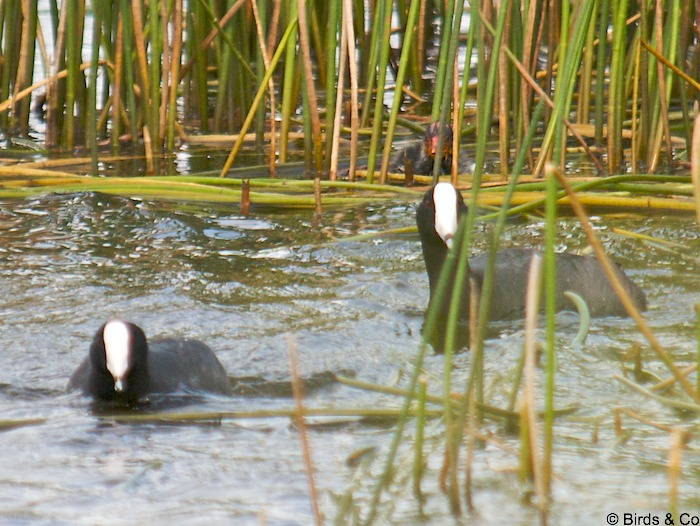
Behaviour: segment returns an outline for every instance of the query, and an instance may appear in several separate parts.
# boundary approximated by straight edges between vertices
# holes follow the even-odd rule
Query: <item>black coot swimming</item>
[[[68,384],[68,390],[80,390],[98,400],[124,402],[136,402],[153,393],[170,393],[178,391],[200,391],[227,395],[231,394],[231,386],[225,370],[211,349],[202,342],[195,340],[167,338],[148,342],[142,329],[133,323],[120,320],[110,320],[101,326],[95,335],[88,356],[73,373]]]
[[[437,286],[439,275],[457,229],[460,216],[468,210],[460,193],[449,183],[439,183],[425,193],[417,209],[417,222],[425,264],[429,279],[431,303]],[[572,291],[586,300],[591,316],[628,316],[626,311],[608,281],[602,268],[596,258],[564,253],[556,255],[557,267],[557,310],[573,309],[573,305],[562,293]],[[499,250],[496,257],[493,291],[489,320],[505,320],[523,317],[525,308],[525,294],[529,267],[532,255],[541,251],[529,249],[508,248]],[[439,305],[438,321],[432,334],[427,335],[427,340],[437,352],[442,352],[451,295],[454,291],[450,290]],[[460,293],[460,318],[457,342],[458,348],[468,346],[469,339],[467,314],[470,287],[468,279],[464,289]],[[639,309],[646,310],[646,298],[641,289],[618,267],[617,271],[622,283]],[[479,288],[482,283],[488,256],[481,254],[469,259],[470,277]]]

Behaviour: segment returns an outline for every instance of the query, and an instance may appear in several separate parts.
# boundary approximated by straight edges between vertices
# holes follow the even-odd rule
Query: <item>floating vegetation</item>
[[[260,206],[286,208],[316,208],[318,197],[314,196],[314,181],[301,179],[239,178],[222,178],[210,175],[107,177],[84,175],[44,168],[40,162],[0,166],[0,197],[19,198],[48,193],[68,193],[86,191],[164,199],[241,203],[243,181],[248,181],[253,191],[249,193],[250,202]],[[696,209],[689,176],[621,175],[604,178],[574,178],[578,200],[587,206],[608,209],[629,209],[690,213]],[[319,181],[321,206],[349,206],[389,199],[416,199],[425,188],[342,181]],[[508,200],[513,206],[506,211],[509,216],[542,209],[545,201],[544,182],[526,180],[509,188],[506,182],[491,182],[476,193],[476,203],[481,206],[501,206]],[[472,196],[470,176],[463,176],[459,179],[467,197]],[[557,196],[558,205],[570,206],[570,199],[561,190]],[[499,213],[484,214],[483,219],[495,218]],[[395,179],[403,174],[394,174]]]

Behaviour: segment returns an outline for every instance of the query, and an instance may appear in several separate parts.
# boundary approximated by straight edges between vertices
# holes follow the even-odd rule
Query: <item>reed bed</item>
[[[244,132],[253,132],[257,145],[267,148],[271,171],[288,161],[295,132],[304,141],[307,169],[332,179],[337,173],[337,151],[357,157],[359,133],[368,133],[368,176],[372,181],[377,167],[384,182],[395,130],[439,120],[453,123],[458,138],[469,123],[476,127],[476,177],[485,169],[488,139],[497,139],[499,171],[504,178],[512,171],[512,153],[531,146],[527,131],[534,124],[544,131],[538,156],[526,155],[527,170],[541,176],[546,159],[565,166],[567,142],[582,142],[600,169],[608,173],[643,170],[652,173],[690,158],[693,100],[697,97],[699,60],[693,26],[694,6],[675,1],[638,3],[584,2],[574,5],[543,2],[510,3],[409,0],[347,1],[277,1],[114,2],[101,5],[72,0],[64,2],[8,2],[0,12],[3,63],[0,73],[0,126],[7,136],[26,136],[36,124],[31,108],[45,123],[44,144],[53,149],[88,148],[94,158],[105,147],[119,152],[129,143],[144,153],[151,171],[159,169],[161,156],[203,133],[238,138],[222,174],[234,165]],[[477,101],[478,112],[465,115],[466,101]],[[593,135],[585,141],[577,128],[588,126]],[[550,107],[543,114],[534,111],[540,100]],[[385,92],[391,94],[390,112],[384,108]]]

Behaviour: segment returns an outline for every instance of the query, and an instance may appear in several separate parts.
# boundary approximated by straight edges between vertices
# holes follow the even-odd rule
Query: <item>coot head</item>
[[[141,328],[130,322],[116,319],[109,321],[102,325],[95,335],[90,347],[89,358],[93,373],[91,381],[91,388],[96,397],[105,400],[116,400],[133,401],[145,396],[149,391],[149,380],[148,347],[146,336]]]
[[[416,216],[426,269],[429,276],[431,295],[433,292],[448,250],[452,247],[461,216],[466,212],[467,208],[461,194],[452,184],[442,181],[426,192],[421,202],[418,206]]]
[[[203,392],[231,395],[231,385],[225,369],[210,347],[198,340],[175,338],[162,338],[148,342],[143,330],[135,324],[121,320],[110,320],[99,328],[91,344],[88,356],[73,373],[68,384],[68,390],[78,389],[97,400],[130,404],[144,400],[148,395],[158,393],[177,393],[186,395]]]

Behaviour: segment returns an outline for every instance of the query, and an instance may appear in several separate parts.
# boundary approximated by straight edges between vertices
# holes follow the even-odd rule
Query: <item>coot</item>
[[[171,393],[177,391],[202,391],[227,395],[231,394],[231,387],[225,370],[211,349],[201,341],[171,338],[155,340],[149,344],[142,329],[133,323],[120,320],[110,320],[101,326],[95,335],[88,356],[73,373],[68,384],[68,390],[80,390],[98,400],[132,402],[140,400],[152,393]]]
[[[467,208],[461,195],[450,183],[439,183],[426,192],[417,209],[417,222],[425,264],[429,279],[431,304],[442,267],[457,230],[460,216],[466,212]],[[557,282],[556,305],[558,311],[572,309],[573,305],[564,295],[564,291],[571,291],[584,298],[592,316],[628,316],[626,311],[608,281],[602,268],[596,258],[564,253],[556,255],[557,269]],[[527,276],[532,255],[541,251],[530,249],[507,248],[497,251],[493,290],[489,320],[504,320],[524,317]],[[439,306],[438,321],[432,334],[427,335],[427,340],[437,352],[442,352],[451,295],[455,291],[448,289]],[[459,331],[457,338],[458,348],[469,344],[468,319],[469,279],[461,292]],[[640,311],[646,309],[646,298],[640,288],[626,276],[620,268],[616,267],[619,278]],[[469,259],[470,276],[480,290],[484,276],[488,255],[480,254]],[[456,265],[450,280],[454,281]]]

